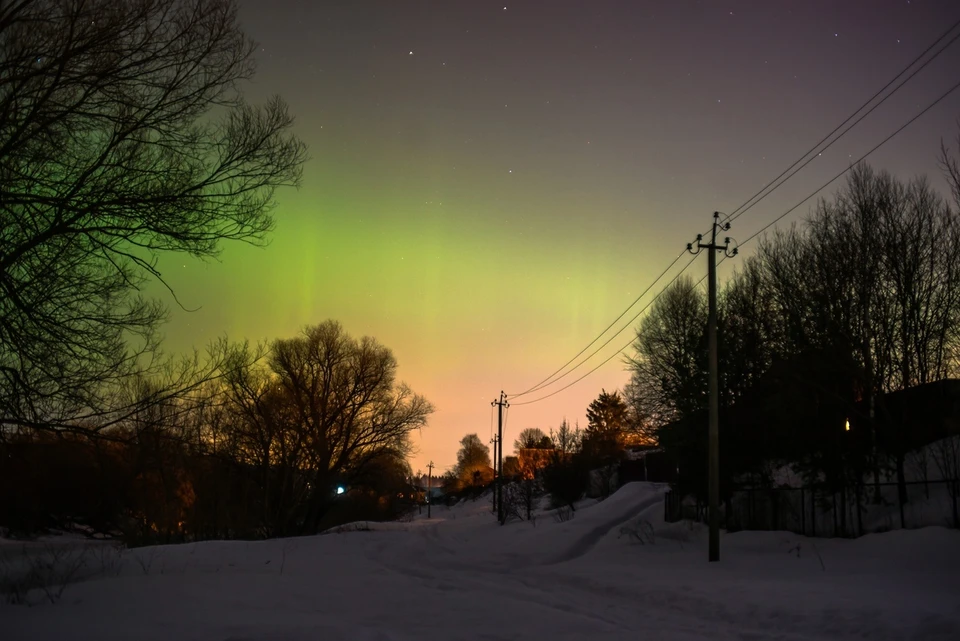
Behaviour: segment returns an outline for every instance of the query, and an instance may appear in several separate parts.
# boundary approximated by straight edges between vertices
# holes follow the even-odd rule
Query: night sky
[[[832,129],[960,18],[957,0],[687,2],[678,0],[493,2],[485,1],[246,0],[241,9],[242,24],[259,43],[259,72],[245,93],[255,103],[274,93],[285,97],[297,119],[296,131],[311,148],[301,190],[278,191],[277,226],[266,249],[228,244],[220,262],[200,263],[168,258],[160,265],[189,313],[174,308],[166,334],[172,352],[202,346],[216,336],[254,340],[293,336],[302,326],[336,318],[355,336],[371,334],[395,351],[402,379],[437,405],[437,411],[417,441],[414,470],[432,459],[441,471],[454,463],[457,441],[468,431],[490,438],[491,401],[500,391],[521,392],[558,368],[612,321],[710,220],[711,212],[733,210]],[[730,235],[744,239],[858,157],[960,79],[960,46],[958,42],[836,145],[737,222]],[[936,158],[941,137],[956,138],[960,90],[871,157],[871,163],[905,177],[926,173],[940,187]],[[563,417],[583,423],[587,404],[602,390],[622,387],[629,377],[616,357],[584,381],[540,403],[511,408],[505,438],[509,448],[522,427],[555,428]],[[630,339],[629,328],[590,363],[601,361]],[[799,220],[809,212],[812,200],[783,221]],[[691,271],[699,279],[706,266],[701,257]],[[740,259],[722,265],[724,277]]]

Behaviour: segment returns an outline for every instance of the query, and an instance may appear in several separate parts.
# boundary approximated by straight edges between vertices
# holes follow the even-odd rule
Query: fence
[[[746,488],[735,490],[721,508],[726,529],[731,532],[741,530],[783,530],[811,536],[832,537],[846,537],[897,529],[910,529],[933,525],[960,528],[958,513],[960,481],[953,480],[913,481],[906,483],[906,500],[902,502],[897,483],[885,482],[878,485],[869,484],[843,491],[832,491],[816,487],[756,489]],[[705,506],[698,502],[684,501],[673,491],[665,497],[665,520],[674,521],[684,518],[703,520],[706,515]]]

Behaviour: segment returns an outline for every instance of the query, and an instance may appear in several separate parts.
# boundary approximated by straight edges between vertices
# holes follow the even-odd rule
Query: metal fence
[[[782,530],[810,536],[831,537],[848,537],[897,529],[909,529],[935,525],[958,528],[960,524],[958,510],[960,499],[960,480],[912,481],[905,484],[906,496],[901,496],[897,482],[870,484],[839,491],[831,491],[822,487],[778,488],[743,488],[733,491],[722,507],[723,519],[727,531],[750,530]],[[706,520],[706,506],[695,499],[684,501],[673,491],[665,497],[665,519],[670,522],[683,519]]]

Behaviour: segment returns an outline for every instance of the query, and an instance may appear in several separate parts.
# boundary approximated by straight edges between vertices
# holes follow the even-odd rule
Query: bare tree
[[[783,329],[775,311],[773,296],[767,276],[760,261],[751,258],[744,261],[723,288],[719,308],[719,330],[724,338],[719,346],[721,401],[726,405],[733,404],[762,379],[783,346]]]
[[[525,428],[519,434],[514,443],[514,448],[517,453],[524,449],[552,449],[554,446],[550,436],[546,435],[540,428]]]
[[[504,490],[504,503],[503,520],[504,524],[513,519],[520,520],[525,520],[535,525],[536,519],[534,512],[537,499],[543,492],[542,484],[539,480],[532,478],[526,478],[506,484]]]
[[[264,369],[234,367],[229,375],[230,395],[237,412],[245,450],[252,454],[252,461],[262,469],[262,483],[268,485],[264,500],[276,503],[267,513],[274,516],[274,527],[288,533],[295,525],[303,532],[315,532],[334,495],[337,484],[362,479],[372,465],[379,465],[386,459],[403,459],[410,449],[409,434],[424,426],[433,409],[429,402],[396,380],[397,363],[390,350],[368,336],[358,340],[349,336],[338,323],[330,321],[304,329],[301,336],[273,342]]]
[[[571,454],[575,452],[579,449],[582,436],[579,426],[571,427],[568,420],[565,417],[556,431],[551,429],[549,436],[556,450],[563,454]]]
[[[933,443],[932,450],[932,456],[943,481],[947,483],[948,492],[952,505],[952,523],[954,528],[960,529],[960,485],[960,435],[955,434]]]
[[[164,281],[157,262],[162,253],[183,253],[202,258],[215,256],[223,239],[261,243],[272,226],[271,210],[276,187],[298,184],[305,146],[288,133],[293,120],[278,97],[259,108],[245,103],[239,87],[254,74],[254,44],[239,28],[234,0],[36,0],[0,3],[0,424],[36,427],[73,427],[82,415],[96,427],[115,400],[110,391],[136,372],[151,371],[159,340],[155,330],[165,316],[163,305],[140,294],[149,279]]]
[[[906,404],[895,417],[886,406],[883,394],[948,377],[954,367],[958,344],[956,328],[960,312],[960,267],[951,255],[960,237],[954,215],[923,178],[904,183],[862,164],[851,171],[846,184],[831,200],[822,200],[802,231],[795,227],[762,240],[757,259],[767,282],[757,309],[767,309],[770,319],[782,326],[771,333],[779,357],[835,354],[831,368],[849,382],[850,398],[843,401],[850,407],[855,399],[866,403],[862,424],[871,432],[867,447],[875,485],[875,498],[879,498],[880,453],[885,452],[895,464],[902,502],[907,502],[904,463],[907,451],[922,444],[910,442]],[[828,392],[816,379],[804,382],[821,394]],[[881,433],[879,420],[891,428]]]
[[[310,458],[307,451],[309,429],[298,421],[293,399],[280,383],[276,374],[258,360],[251,357],[248,344],[236,347],[224,376],[228,401],[226,405],[227,418],[220,426],[220,450],[226,457],[254,469],[261,503],[259,510],[261,527],[265,536],[293,533],[296,523],[302,520],[302,508],[308,500],[310,489]]]
[[[658,423],[665,423],[699,409],[705,402],[706,379],[705,374],[705,332],[707,315],[705,300],[692,279],[682,278],[663,292],[637,330],[637,338],[633,345],[636,355],[625,362],[631,373],[631,382],[626,391],[635,412],[651,418]]]
[[[924,484],[925,497],[929,500],[930,496],[930,490],[929,486],[930,476],[930,455],[926,446],[915,449],[908,453],[906,462],[910,463],[919,478]]]
[[[960,210],[960,159],[952,154],[950,149],[944,141],[941,142],[940,154],[938,158],[940,167],[950,186],[955,207]],[[960,150],[960,134],[958,134],[955,140]],[[960,127],[960,118],[957,123],[959,129]]]

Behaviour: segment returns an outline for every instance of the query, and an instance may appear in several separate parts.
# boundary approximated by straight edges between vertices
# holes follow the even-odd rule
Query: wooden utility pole
[[[695,250],[691,242],[687,247],[688,251],[695,254],[707,249],[708,267],[708,318],[709,414],[708,469],[709,543],[708,558],[711,563],[719,561],[719,391],[718,366],[717,325],[717,297],[716,252],[721,251],[732,258],[737,252],[736,247],[730,252],[730,238],[726,238],[723,245],[717,245],[717,230],[727,231],[730,227],[729,222],[723,224],[719,223],[719,212],[714,212],[710,243],[706,244],[702,243],[702,235],[698,234]]]
[[[497,435],[494,435],[490,442],[493,444],[494,485],[494,490],[492,493],[493,498],[492,501],[492,511],[495,515],[497,512],[497,504],[498,506],[496,487],[496,481],[499,476],[497,468],[499,439]]]
[[[495,498],[497,505],[497,514],[498,520],[502,525],[504,522],[504,515],[502,489],[502,442],[503,416],[504,408],[509,406],[505,394],[502,390],[499,399],[490,404],[498,407],[498,425],[497,442],[499,446],[494,464],[495,483]]]
[[[427,467],[428,467],[428,480],[427,495],[428,515],[428,519],[431,518],[431,503],[432,477],[432,471],[434,464],[431,460]]]

